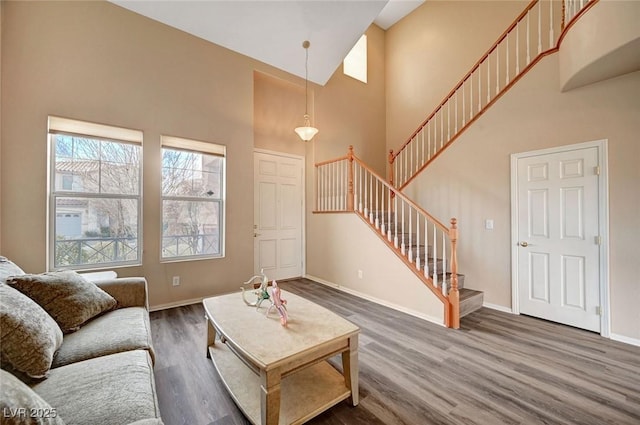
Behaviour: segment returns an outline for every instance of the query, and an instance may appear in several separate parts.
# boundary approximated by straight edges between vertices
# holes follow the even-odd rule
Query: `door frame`
[[[306,169],[305,156],[258,148],[253,148],[253,159],[255,164],[255,154],[257,153],[300,160],[302,165],[301,188],[302,205],[301,208],[301,243],[302,247],[301,258],[301,277],[306,276]],[[255,243],[254,245],[254,259],[255,257]],[[254,184],[255,182],[255,173],[254,175]],[[253,210],[255,213],[255,204]],[[255,216],[253,221],[255,225]]]
[[[609,208],[608,185],[608,139],[592,141],[544,149],[511,154],[510,158],[511,188],[511,236],[512,310],[513,314],[520,314],[518,282],[518,237],[519,233],[518,222],[518,175],[517,164],[519,159],[534,156],[558,153],[580,149],[596,147],[598,151],[599,164],[600,170],[598,182],[598,196],[599,204],[598,208],[599,220],[598,226],[601,239],[599,247],[600,277],[599,275],[600,286],[599,290],[600,296],[600,335],[609,338],[610,334],[609,276],[609,239],[608,235],[609,223],[608,212]]]

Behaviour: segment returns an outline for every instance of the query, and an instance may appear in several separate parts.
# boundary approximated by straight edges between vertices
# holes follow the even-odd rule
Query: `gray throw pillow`
[[[10,260],[3,256],[0,256],[0,283],[4,283],[7,277],[15,275],[19,275],[24,274],[24,271],[18,266]]]
[[[93,283],[74,271],[61,271],[38,274],[29,274],[9,277],[6,282],[35,301],[51,315],[65,333],[72,332],[78,330],[80,326],[92,318],[116,307],[116,300]]]
[[[43,378],[50,369],[55,352],[61,346],[63,338],[62,331],[53,319],[35,302],[20,292],[0,282],[0,341],[0,362],[4,367],[6,365],[33,378]]]
[[[64,425],[63,421],[57,414],[57,409],[51,406],[28,386],[10,373],[0,369],[0,381],[3,383],[0,386],[0,414],[2,418],[1,423],[8,425]]]

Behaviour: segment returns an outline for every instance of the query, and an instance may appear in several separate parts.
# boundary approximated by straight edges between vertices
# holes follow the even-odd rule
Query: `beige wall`
[[[303,125],[304,103],[305,99],[304,83],[300,85],[260,72],[254,72],[254,146],[257,148],[303,156],[305,155],[307,143],[302,142],[298,135],[294,132],[294,128]],[[314,94],[311,87],[311,95]]]
[[[637,260],[636,242],[640,237],[640,190],[640,169],[637,165],[640,155],[640,146],[637,142],[640,131],[640,76],[638,72],[560,94],[558,55],[554,54],[544,59],[449,148],[446,153],[407,188],[407,193],[441,220],[454,216],[458,218],[460,231],[459,258],[461,272],[466,275],[465,283],[471,288],[485,291],[485,302],[511,308],[510,229],[510,154],[603,139],[608,139],[609,169],[609,223],[611,327],[614,334],[640,339],[640,309],[636,306],[640,296],[640,266]],[[484,219],[495,220],[495,230],[484,230]]]
[[[302,118],[304,104],[300,101],[304,80],[138,15],[107,2],[3,2],[2,51],[2,123],[2,134],[1,191],[2,206],[0,210],[2,254],[11,258],[30,273],[46,270],[47,182],[47,115],[54,115],[138,129],[144,132],[143,231],[144,239],[143,266],[119,269],[121,276],[144,275],[149,281],[151,306],[178,303],[236,289],[253,271],[253,177],[252,172],[254,137],[257,147],[306,155],[308,197],[313,198],[312,170],[315,156],[326,158],[336,152],[346,153],[348,144],[352,144],[372,162],[384,168],[384,32],[375,26],[369,29],[370,49],[370,84],[366,85],[343,76],[341,67],[325,87],[309,85],[315,96],[315,104],[310,105],[311,118],[321,130],[312,143],[304,144],[292,138],[292,129]],[[159,262],[160,230],[160,137],[162,133],[227,145],[228,158],[226,257],[222,259],[169,263]],[[265,122],[274,118],[270,110],[275,104],[287,111],[286,119],[266,127]],[[171,276],[181,275],[181,286],[171,287]],[[280,95],[297,105],[283,104]]]
[[[387,149],[398,149],[490,47],[529,3],[521,1],[474,1],[428,1],[387,31],[386,36],[386,89]]]

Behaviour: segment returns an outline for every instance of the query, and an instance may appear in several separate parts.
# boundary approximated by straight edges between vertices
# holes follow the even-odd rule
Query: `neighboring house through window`
[[[141,264],[141,164],[142,132],[128,129],[50,116],[49,121],[50,164],[49,230],[48,235],[50,247],[49,269],[69,268],[78,269],[101,268],[107,266],[132,265]]]
[[[162,135],[162,246],[161,259],[167,261],[223,257],[224,253],[225,147],[221,145]]]

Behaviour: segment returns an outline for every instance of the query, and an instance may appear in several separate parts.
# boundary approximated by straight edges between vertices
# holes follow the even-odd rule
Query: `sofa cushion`
[[[0,283],[0,341],[0,357],[3,367],[8,366],[33,378],[40,378],[45,376],[51,365],[54,354],[62,343],[63,339],[62,331],[53,319],[37,304],[25,295],[5,284]]]
[[[21,425],[25,424],[34,425],[64,425],[63,420],[58,416],[57,409],[53,407],[24,383],[10,373],[0,370],[0,400],[0,410],[2,417],[1,423],[4,425]]]
[[[27,274],[8,278],[7,283],[33,299],[49,313],[59,325],[63,332],[73,332],[90,319],[106,311],[113,309],[116,305],[115,299],[79,274],[73,271],[62,271],[39,274]]]
[[[15,275],[20,275],[24,274],[24,271],[14,263],[5,257],[0,255],[0,283],[4,283],[7,277]]]
[[[130,350],[141,349],[148,350],[154,361],[154,354],[152,346],[148,312],[144,307],[129,307],[111,311],[89,322],[76,332],[65,335],[62,345],[54,358],[52,367],[57,367],[87,359]]]
[[[58,414],[67,424],[86,425],[121,425],[149,418],[159,418],[160,414],[157,401],[151,359],[145,350],[134,350],[100,357],[52,369],[47,379],[32,386],[35,392],[58,409]]]

